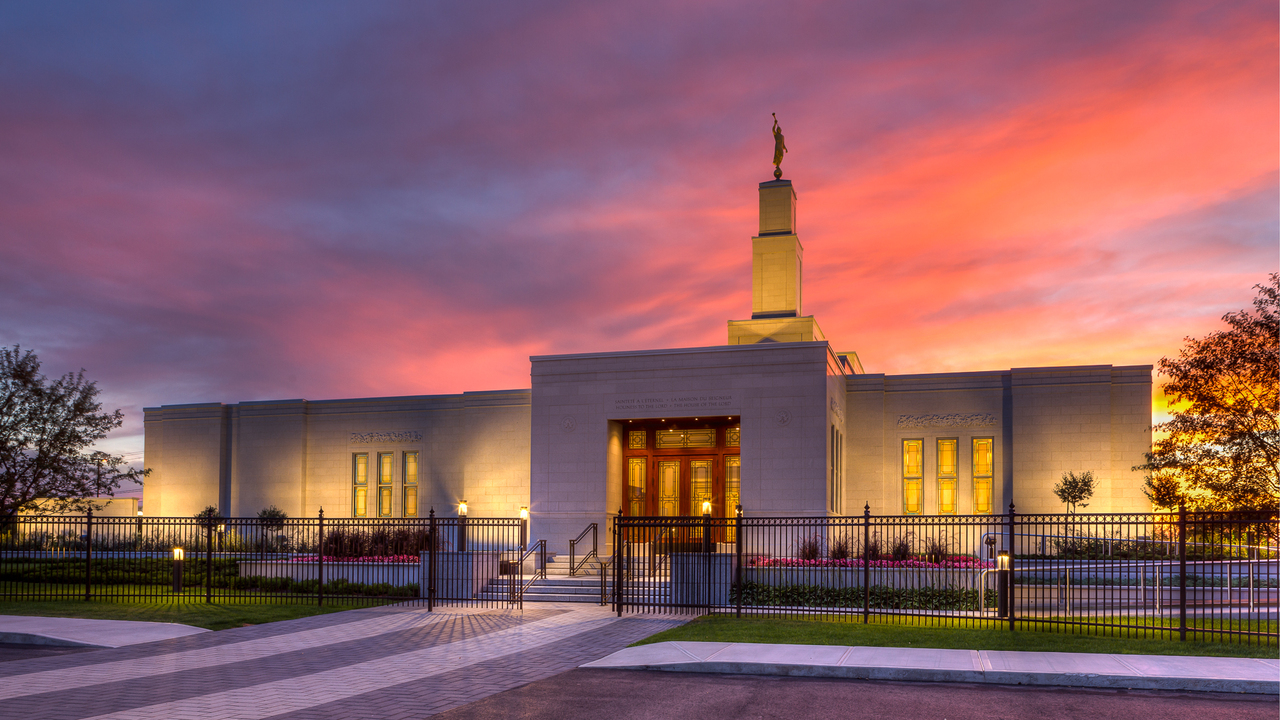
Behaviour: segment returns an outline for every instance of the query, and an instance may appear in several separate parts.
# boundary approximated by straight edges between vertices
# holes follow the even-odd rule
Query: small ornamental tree
[[[216,506],[209,505],[194,516],[199,526],[203,528],[215,528],[225,520]]]
[[[285,520],[288,518],[287,513],[274,505],[271,505],[259,511],[257,515],[258,523],[262,530],[260,537],[260,550],[265,553],[269,544],[275,545],[284,543],[285,538],[280,536],[271,541],[268,537],[269,533],[278,532],[283,528]]]
[[[277,529],[283,527],[284,522],[288,517],[286,512],[273,505],[271,505],[258,511],[257,518],[260,525],[265,528],[272,529]]]
[[[1088,505],[1085,501],[1093,496],[1095,481],[1092,471],[1085,471],[1078,475],[1074,472],[1064,472],[1061,481],[1054,488],[1055,495],[1068,506],[1068,512],[1074,514],[1077,506],[1083,508]]]
[[[51,381],[40,372],[40,362],[34,352],[16,347],[0,349],[0,519],[9,518],[22,511],[38,508],[55,512],[82,512],[93,507],[89,498],[113,494],[125,481],[139,483],[146,472],[126,467],[123,457],[89,449],[123,423],[122,411],[103,412],[95,383],[86,381],[82,370]]]

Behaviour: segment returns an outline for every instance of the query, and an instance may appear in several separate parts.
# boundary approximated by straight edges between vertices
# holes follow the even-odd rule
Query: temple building
[[[796,228],[797,196],[790,180],[777,179],[759,184],[759,230],[752,240],[752,304],[750,318],[729,321],[725,346],[539,356],[530,357],[530,388],[406,397],[164,405],[145,409],[145,465],[153,470],[143,488],[148,516],[189,516],[212,504],[229,516],[251,516],[270,504],[298,516],[406,518],[453,514],[464,499],[472,516],[511,517],[527,506],[533,535],[561,549],[590,522],[605,524],[611,515],[700,515],[706,502],[716,516],[731,515],[739,502],[747,516],[797,516],[862,514],[911,515],[1000,513],[1014,500],[1019,512],[1063,512],[1052,488],[1064,472],[1092,470],[1097,480],[1090,512],[1149,511],[1138,466],[1151,446],[1151,366],[1095,365],[902,375],[865,373],[856,353],[837,350],[802,307],[803,250]]]

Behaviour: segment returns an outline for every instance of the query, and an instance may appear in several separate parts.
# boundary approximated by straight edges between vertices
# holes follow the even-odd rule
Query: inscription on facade
[[[361,444],[384,443],[400,443],[420,441],[423,437],[421,432],[414,430],[404,431],[374,432],[368,433],[350,433],[350,443]]]
[[[942,414],[898,415],[897,427],[914,429],[918,428],[949,427],[993,427],[998,425],[998,419],[993,413],[952,413]]]
[[[675,411],[686,411],[703,412],[707,414],[717,414],[739,406],[739,398],[733,394],[673,393],[667,394],[639,395],[615,398],[613,411],[621,413],[638,412],[645,413]]]

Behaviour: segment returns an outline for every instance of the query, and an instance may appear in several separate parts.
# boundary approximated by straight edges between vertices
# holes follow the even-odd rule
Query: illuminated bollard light
[[[465,552],[467,543],[466,531],[467,515],[467,502],[464,500],[458,503],[458,511],[459,515],[457,529],[457,552]]]
[[[184,552],[182,548],[173,548],[173,593],[181,593],[183,590],[183,572]]]
[[[1001,551],[997,557],[997,617],[1005,618],[1009,617],[1009,609],[1011,600],[1010,593],[1011,557],[1007,551]]]

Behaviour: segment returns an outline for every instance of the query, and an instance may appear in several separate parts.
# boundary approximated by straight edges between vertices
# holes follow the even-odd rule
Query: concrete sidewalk
[[[204,629],[180,624],[168,623],[27,616],[0,615],[0,642],[9,643],[79,647],[113,648],[210,632]]]
[[[637,669],[689,672],[909,681],[951,682],[1268,694],[1280,695],[1280,660],[1274,659],[1001,651],[703,642],[665,642],[624,649],[580,667],[599,669]]]

